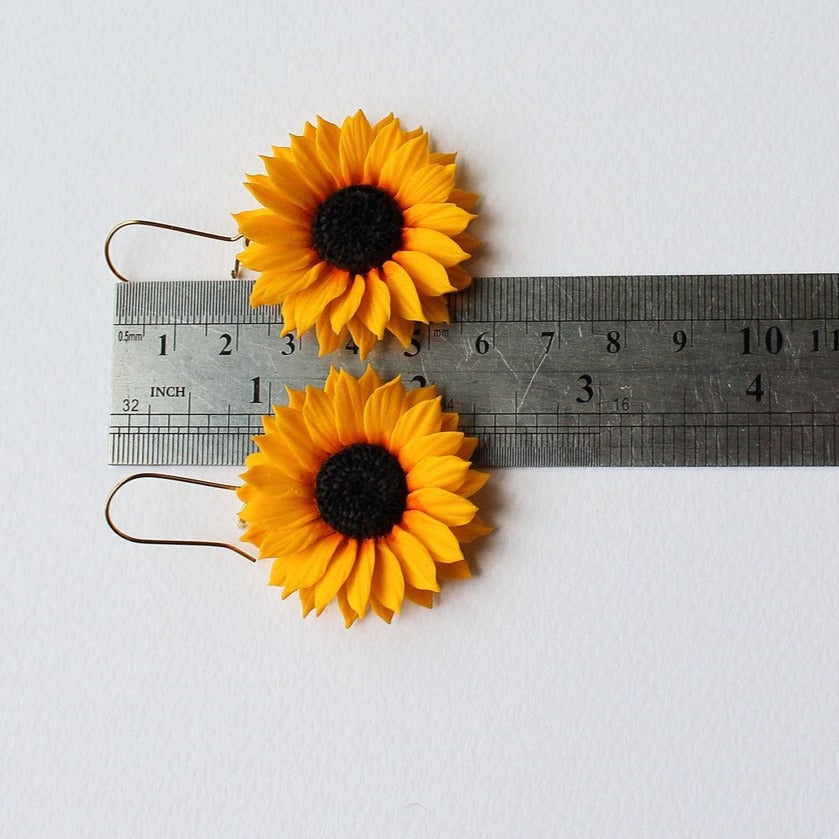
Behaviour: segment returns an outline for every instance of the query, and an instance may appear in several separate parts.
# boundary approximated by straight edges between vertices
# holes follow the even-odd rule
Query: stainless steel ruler
[[[409,350],[390,340],[376,347],[368,360],[384,378],[400,373],[408,387],[434,382],[444,395],[446,409],[459,412],[463,430],[481,439],[476,459],[483,465],[679,466],[836,465],[839,416],[839,275],[835,274],[478,278],[470,289],[451,299],[452,324],[418,327]],[[271,404],[285,404],[285,388],[322,383],[331,363],[359,373],[365,368],[352,344],[333,356],[318,358],[314,336],[280,338],[281,316],[277,307],[249,308],[249,280],[119,284],[116,288],[110,420],[110,462],[114,464],[242,464]]]

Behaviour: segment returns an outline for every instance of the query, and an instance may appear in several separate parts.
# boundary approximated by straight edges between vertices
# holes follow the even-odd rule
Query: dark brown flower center
[[[348,537],[359,539],[372,538],[386,535],[401,518],[405,510],[408,491],[405,474],[397,459],[382,446],[366,443],[355,443],[339,451],[326,460],[317,474],[315,484],[315,498],[322,520],[336,531]]]
[[[402,245],[403,214],[396,200],[386,192],[374,186],[362,184],[349,186],[337,191],[317,207],[312,223],[312,244],[324,261],[353,274],[363,274],[372,268],[381,267]]]

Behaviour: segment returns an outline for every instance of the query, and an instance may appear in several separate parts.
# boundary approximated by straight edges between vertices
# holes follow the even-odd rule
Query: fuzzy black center
[[[318,206],[312,222],[312,244],[324,261],[353,274],[363,274],[372,268],[381,267],[402,245],[403,214],[394,197],[377,187],[362,184],[345,187],[335,193]]]
[[[351,538],[362,539],[383,536],[389,533],[394,525],[399,522],[405,510],[408,491],[405,474],[397,459],[381,446],[367,443],[356,443],[341,450],[325,461],[316,476],[315,497],[322,520],[336,531]]]

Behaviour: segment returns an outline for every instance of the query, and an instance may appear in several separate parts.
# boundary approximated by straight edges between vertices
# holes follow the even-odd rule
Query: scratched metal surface
[[[437,384],[448,408],[460,413],[463,431],[481,437],[476,460],[483,465],[590,465],[594,466],[729,465],[836,465],[839,386],[839,274],[481,278],[451,301],[452,324],[419,327],[408,351],[388,340],[367,358],[384,378],[401,373],[407,385]],[[109,459],[114,464],[241,464],[271,404],[285,404],[284,388],[322,382],[331,363],[360,373],[365,367],[351,346],[327,358],[318,358],[314,337],[280,337],[282,319],[277,307],[249,308],[250,281],[224,281],[119,284],[115,289]]]

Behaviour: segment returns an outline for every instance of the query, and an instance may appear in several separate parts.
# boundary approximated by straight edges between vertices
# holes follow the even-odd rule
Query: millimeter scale
[[[451,324],[418,325],[409,348],[387,338],[362,362],[353,344],[320,358],[314,334],[283,336],[280,307],[249,307],[250,280],[118,283],[114,310],[109,459],[112,464],[185,465],[241,465],[273,404],[286,405],[285,387],[321,386],[332,364],[360,375],[370,362],[384,381],[400,373],[407,388],[436,384],[446,410],[459,413],[462,431],[481,439],[474,460],[482,466],[836,466],[839,416],[839,274],[701,275],[477,278],[469,289],[450,298]]]

